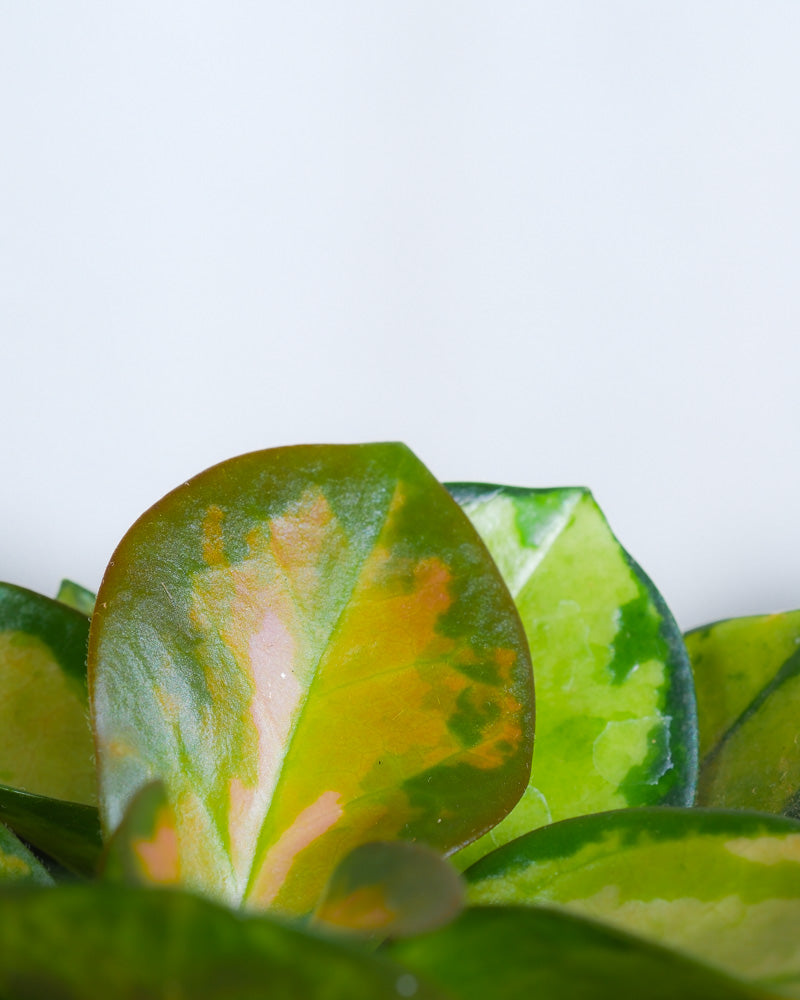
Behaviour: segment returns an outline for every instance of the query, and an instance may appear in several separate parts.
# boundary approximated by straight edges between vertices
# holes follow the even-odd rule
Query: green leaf
[[[107,844],[101,865],[102,875],[108,879],[133,885],[178,885],[180,881],[180,866],[175,815],[169,802],[163,781],[156,781],[143,786],[133,797],[121,822]]]
[[[396,943],[388,952],[411,970],[447,992],[453,1000],[615,1000],[645,997],[650,1000],[766,1000],[766,994],[679,954],[596,923],[558,911],[535,907],[501,906],[469,908],[456,922],[429,935]]]
[[[75,874],[88,876],[94,873],[101,851],[101,837],[98,813],[95,807],[35,795],[0,785],[0,819],[27,842]]]
[[[530,643],[537,694],[536,740],[531,781],[520,803],[500,825],[456,859],[464,867],[499,845],[544,824],[577,815],[628,806],[692,804],[697,770],[696,719],[691,671],[678,627],[652,583],[621,547],[588,490],[579,487],[541,490],[473,484],[452,484],[448,487],[472,520],[498,564],[516,602]]]
[[[387,959],[360,953],[346,945],[260,917],[248,917],[188,894],[103,884],[60,886],[50,889],[7,889],[0,892],[0,995],[9,1000],[44,998],[80,1000],[265,1000],[399,1000],[404,986],[413,983],[415,1000],[444,1000],[440,994]]]
[[[92,736],[88,718],[86,678],[86,651],[89,623],[85,616],[59,602],[16,586],[2,583],[0,587],[0,783],[36,794],[91,805],[96,801],[96,780],[94,768]]]
[[[798,720],[800,713],[800,611],[779,614],[731,619],[688,632],[685,641],[692,661],[697,694],[701,762],[697,801],[701,805],[755,809],[800,817],[800,746]]]
[[[358,846],[339,863],[327,886],[315,916],[317,923],[360,932],[381,938],[409,936],[431,930],[453,919],[463,907],[464,883],[454,868],[437,853],[421,845],[395,841],[369,843]]]
[[[61,582],[57,596],[57,600],[90,617],[94,610],[96,595],[90,590],[68,579],[61,580]]]
[[[40,885],[51,885],[53,881],[47,871],[36,858],[7,827],[0,823],[0,886],[12,881]]]
[[[662,808],[624,810],[570,820],[534,831],[481,860],[466,873],[470,903],[509,903],[532,902],[558,905],[656,939],[764,985],[777,984],[790,996],[800,995],[800,823],[785,818],[754,813]]]
[[[243,456],[208,470],[164,498],[134,525],[115,552],[101,587],[92,626],[89,666],[101,788],[101,816],[107,831],[116,828],[133,793],[154,777],[163,781],[176,816],[181,872],[186,885],[228,901],[301,913],[311,912],[334,866],[350,849],[368,840],[419,839],[444,853],[484,833],[512,807],[528,782],[532,737],[532,677],[524,632],[509,594],[477,533],[446,491],[403,445],[287,447]]]

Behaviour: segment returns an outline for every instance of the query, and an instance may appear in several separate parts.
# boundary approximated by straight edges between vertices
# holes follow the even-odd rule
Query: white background
[[[194,472],[241,451],[298,442],[403,439],[443,479],[592,487],[619,537],[655,580],[684,628],[724,616],[800,606],[800,419],[800,3],[792,2],[407,2],[5,2],[0,3],[0,329],[2,339],[0,577],[51,593],[63,574],[96,588],[115,543],[143,509]]]

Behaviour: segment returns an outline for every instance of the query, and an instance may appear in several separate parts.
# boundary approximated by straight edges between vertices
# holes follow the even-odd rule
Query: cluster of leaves
[[[240,457],[206,471],[161,500],[134,525],[114,553],[97,596],[66,582],[55,601],[7,583],[0,586],[0,992],[2,998],[371,998],[600,998],[624,995],[714,998],[800,997],[800,614],[731,620],[682,636],[658,592],[616,540],[588,490],[442,484],[401,444],[281,448]]]

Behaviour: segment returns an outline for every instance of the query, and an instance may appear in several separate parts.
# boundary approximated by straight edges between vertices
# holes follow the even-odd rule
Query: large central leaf
[[[445,490],[404,446],[392,445],[289,447],[248,455],[212,468],[170,494],[140,519],[118,547],[99,592],[90,643],[89,668],[104,825],[115,829],[131,796],[148,781],[160,777],[175,815],[182,881],[225,899],[301,912],[312,909],[331,870],[346,852],[366,840],[419,839],[445,852],[481,835],[511,808],[528,782],[532,739],[532,678],[524,633],[510,596],[478,535]]]

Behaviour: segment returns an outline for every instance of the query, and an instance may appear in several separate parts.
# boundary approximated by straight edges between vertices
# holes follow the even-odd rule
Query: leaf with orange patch
[[[323,898],[314,916],[318,923],[381,938],[399,938],[428,932],[453,920],[464,906],[464,884],[458,872],[437,853],[421,845],[402,842],[374,842],[358,846],[340,862],[327,885]]]
[[[473,526],[445,490],[404,445],[286,447],[247,455],[216,466],[175,490],[141,517],[119,545],[100,588],[90,637],[89,674],[104,826],[116,828],[132,795],[154,777],[163,781],[175,818],[182,881],[198,891],[235,903],[299,913],[312,911],[332,870],[350,849],[371,840],[420,840],[445,853],[480,837],[510,810],[528,783],[533,732],[532,677],[524,631],[506,586]]]
[[[107,843],[101,868],[102,875],[107,879],[134,885],[140,884],[177,885],[181,882],[175,817],[162,782],[156,781],[142,787],[133,797],[121,822]]]

